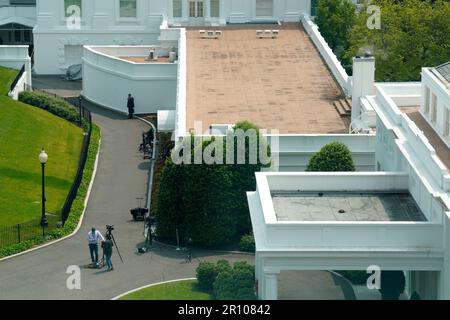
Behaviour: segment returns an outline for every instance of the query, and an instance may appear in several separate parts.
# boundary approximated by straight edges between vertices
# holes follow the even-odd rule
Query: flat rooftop
[[[348,133],[348,120],[340,117],[332,104],[341,94],[341,90],[305,31],[297,24],[286,24],[282,26],[274,25],[243,25],[212,28],[216,30],[223,30],[221,39],[201,39],[198,30],[207,28],[188,28],[187,36],[187,131],[194,127],[194,121],[203,121],[203,132],[212,124],[232,124],[244,120],[249,120],[263,129],[277,129],[283,134],[304,133]],[[278,39],[258,39],[255,30],[276,29],[280,31]]]
[[[272,196],[273,204],[278,221],[357,221],[361,222],[368,221],[426,221],[425,217],[418,206],[415,201],[409,193],[360,193],[338,192],[312,193],[314,192],[298,192],[296,193],[274,193]]]
[[[432,127],[428,123],[423,117],[420,112],[420,106],[411,106],[409,107],[401,107],[400,110],[406,114],[417,126],[424,134],[428,140],[435,150],[437,155],[442,162],[447,168],[450,173],[450,149],[442,140]]]

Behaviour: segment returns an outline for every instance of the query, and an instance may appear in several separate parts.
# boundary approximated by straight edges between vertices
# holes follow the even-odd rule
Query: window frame
[[[135,21],[139,20],[140,2],[139,0],[117,0],[116,2],[117,20],[120,21]],[[132,17],[122,17],[121,14],[121,5],[122,1],[135,1],[136,5],[136,15]]]
[[[221,0],[210,0],[210,4],[209,2],[210,8],[209,9],[210,18],[220,18],[221,12]],[[217,6],[218,14],[217,16],[213,15],[213,7],[212,3],[214,2],[217,2],[218,8]]]

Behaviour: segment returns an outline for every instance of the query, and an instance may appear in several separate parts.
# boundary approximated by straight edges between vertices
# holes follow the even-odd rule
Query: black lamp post
[[[79,120],[80,128],[82,125],[82,97],[81,94],[78,98],[79,106],[79,118],[80,116]]]
[[[45,165],[48,160],[48,156],[44,149],[45,148],[43,148],[39,156],[39,160],[41,164],[42,170],[42,214],[40,224],[43,228],[43,236],[44,234],[44,228],[49,225],[48,224],[48,220],[46,216],[45,209],[45,204],[46,200],[45,195]]]

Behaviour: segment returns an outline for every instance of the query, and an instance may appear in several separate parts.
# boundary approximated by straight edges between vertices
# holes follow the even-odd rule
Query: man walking
[[[128,94],[127,105],[129,117],[129,119],[132,119],[134,114],[135,109],[134,111],[135,106],[134,101],[134,97],[130,94]]]
[[[114,270],[111,257],[112,257],[113,247],[113,243],[111,237],[112,236],[107,235],[106,240],[103,244],[103,252],[105,256],[106,264],[108,269],[106,270],[110,271]]]
[[[100,239],[104,242],[104,238],[100,232],[93,227],[89,233],[88,234],[87,238],[89,245],[90,254],[92,263],[98,266],[98,243]]]

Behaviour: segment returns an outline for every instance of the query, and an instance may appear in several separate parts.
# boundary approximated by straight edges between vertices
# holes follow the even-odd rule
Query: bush
[[[307,167],[306,171],[315,171],[336,172],[355,171],[355,165],[350,151],[345,144],[335,141],[337,142],[332,142],[326,145],[317,153],[311,158]]]
[[[246,193],[256,189],[255,172],[260,171],[265,165],[259,161],[255,164],[250,164],[248,151],[245,155],[247,159],[246,164],[225,164],[226,153],[224,151],[224,164],[191,164],[187,163],[175,164],[171,158],[167,159],[162,173],[157,200],[156,213],[157,225],[157,236],[164,241],[176,242],[177,228],[179,239],[191,238],[196,245],[205,247],[218,248],[237,242],[241,236],[252,231]],[[184,156],[184,152],[212,150],[216,139],[198,143],[196,137],[192,136],[187,138],[172,154]],[[255,128],[259,148],[265,148],[270,153],[267,143],[264,138],[260,135],[257,127],[247,122],[241,122],[235,126],[235,131],[240,129],[244,131]],[[234,144],[236,158],[238,143]],[[185,158],[190,160],[190,154]]]
[[[244,252],[249,252],[254,253],[255,251],[255,241],[254,236],[253,234],[243,235],[240,241],[240,250]]]
[[[57,116],[67,120],[73,123],[78,124],[80,119],[79,112],[74,106],[64,100],[60,98],[49,95],[45,93],[37,92],[24,91],[19,94],[19,101],[45,110]],[[83,125],[86,126],[87,124],[83,118]]]
[[[359,270],[353,271],[355,270],[348,271],[344,271],[338,270],[340,271],[335,271],[338,273],[355,285],[359,285],[366,284],[367,280],[370,275],[365,271],[357,271]]]
[[[201,290],[208,291],[212,291],[213,287],[213,284],[218,274],[216,266],[214,263],[203,261],[202,260],[196,270],[196,275],[198,282],[198,288]]]
[[[213,285],[214,289],[214,295],[217,300],[254,300],[256,299],[254,283],[255,285],[255,278],[254,267],[244,262],[236,262],[233,269],[225,271],[219,273]]]

